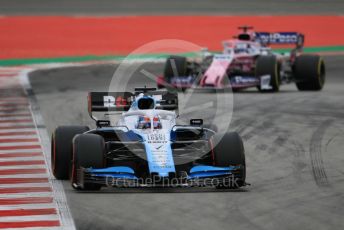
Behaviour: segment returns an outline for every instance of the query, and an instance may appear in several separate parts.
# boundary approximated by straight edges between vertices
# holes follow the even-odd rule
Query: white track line
[[[41,215],[23,216],[7,216],[1,217],[0,215],[0,225],[1,223],[2,222],[16,222],[33,221],[38,221],[43,220],[41,221],[52,220],[59,220],[59,218],[58,214],[54,214],[50,215]]]
[[[20,198],[35,197],[39,197],[37,198],[44,197],[53,197],[53,193],[51,192],[27,192],[25,193],[6,193],[0,194],[0,199],[11,199]]]
[[[52,174],[50,166],[50,141],[49,136],[45,128],[44,121],[42,116],[38,110],[31,110],[37,129],[44,154],[46,161],[46,166],[48,170],[51,184],[53,189],[53,196],[58,207],[59,214],[61,222],[62,229],[74,230],[75,228],[74,220],[73,219],[68,206],[66,196],[63,187],[62,182],[55,179]],[[28,78],[28,73],[32,70],[23,70],[20,75],[20,81],[22,85],[26,92],[32,91],[32,88]],[[30,109],[31,108],[39,108],[37,102],[33,96],[27,95],[31,105]]]
[[[3,127],[5,127],[12,126],[20,128],[20,126],[30,126],[35,125],[31,122],[3,122],[5,123],[0,123],[0,128]]]
[[[56,208],[56,205],[53,203],[46,203],[48,204],[43,203],[41,204],[27,204],[9,205],[0,205],[0,210],[9,210],[26,209],[47,209]]]
[[[19,146],[29,146],[40,145],[40,143],[36,142],[14,142],[12,143],[0,143],[0,147],[4,147]]]
[[[12,135],[7,136],[3,135],[5,136],[0,136],[0,142],[3,139],[29,139],[38,138],[37,134],[30,134],[28,135],[14,135],[16,136]]]
[[[30,139],[30,142],[20,141],[22,142],[9,142],[11,141],[4,143],[0,143],[0,147],[11,146],[25,146],[40,145],[40,143],[34,140],[32,140],[31,142],[31,138],[27,138],[29,141]],[[33,139],[35,139],[34,137]]]
[[[35,174],[24,174],[8,175],[0,175],[0,179],[5,178],[18,178],[22,179],[29,178],[48,178],[48,174],[46,173],[39,173]]]
[[[12,170],[21,169],[46,169],[45,166],[46,165],[19,165],[15,166],[1,166],[1,170],[7,170],[14,169]]]
[[[3,153],[24,153],[28,152],[29,153],[42,152],[41,149],[12,149],[10,150],[0,150],[0,154]]]
[[[0,129],[0,134],[3,134],[15,132],[21,133],[26,132],[34,132],[37,130],[34,128],[21,128],[19,127],[15,129]]]
[[[42,156],[38,156],[22,157],[1,157],[1,153],[0,155],[0,162],[10,162],[14,161],[12,162],[18,161],[22,162],[29,161],[37,161],[44,160],[44,157]]]
[[[29,153],[42,152],[41,149],[13,149],[9,150],[0,150],[0,154],[4,154],[17,153]]]
[[[48,182],[43,182],[41,183],[24,183],[8,184],[0,184],[0,188],[7,188],[24,187],[29,187],[27,188],[36,187],[49,187],[52,185]],[[1,193],[0,195],[1,197]]]
[[[29,120],[33,118],[30,116],[12,116],[10,117],[0,117],[0,121],[6,123],[10,123],[11,121],[24,120]],[[6,122],[7,121],[9,122]]]

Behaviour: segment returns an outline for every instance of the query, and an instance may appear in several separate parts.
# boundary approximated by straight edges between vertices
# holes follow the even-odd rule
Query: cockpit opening
[[[156,108],[155,107],[155,102],[153,98],[145,97],[144,98],[140,98],[137,103],[138,103],[138,109],[143,110],[147,110]]]

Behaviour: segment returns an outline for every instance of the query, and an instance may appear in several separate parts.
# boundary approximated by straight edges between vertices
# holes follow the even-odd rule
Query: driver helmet
[[[138,120],[137,129],[150,129],[151,127],[151,121],[150,117],[146,116],[140,116]],[[159,117],[158,116],[154,116],[153,119],[153,128],[156,129],[162,129],[162,125]]]
[[[160,118],[157,116],[156,115],[153,119],[153,125],[154,129],[162,129],[162,125],[160,121]]]
[[[151,128],[151,122],[149,117],[145,116],[139,116],[138,122],[137,125],[137,129],[147,129]]]

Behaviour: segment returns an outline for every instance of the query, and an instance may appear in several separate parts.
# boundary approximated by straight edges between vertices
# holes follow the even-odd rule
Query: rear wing
[[[305,38],[303,34],[295,32],[276,32],[272,33],[266,32],[255,32],[256,37],[257,41],[265,45],[278,44],[292,45],[293,44],[295,45],[297,49],[302,49],[304,44],[304,40]]]
[[[90,92],[88,95],[88,112],[91,118],[97,121],[97,118],[93,116],[93,112],[100,112],[121,111],[128,111],[134,99],[134,94],[133,94],[129,92]]]
[[[134,102],[136,97],[142,93],[145,95],[150,96],[154,98],[156,102],[156,109],[169,110],[174,110],[178,111],[178,96],[176,93],[172,93],[165,91],[156,91],[156,89],[150,88],[152,89],[142,91],[138,90],[135,90],[135,93],[127,92],[90,92],[88,95],[88,111],[91,118],[97,121],[97,118],[93,116],[93,112],[121,112],[128,111],[131,107]]]
[[[89,112],[95,111],[99,112],[114,111],[125,111],[129,110],[130,107],[133,100],[134,94],[133,94],[129,92],[90,92],[88,96],[88,108]]]

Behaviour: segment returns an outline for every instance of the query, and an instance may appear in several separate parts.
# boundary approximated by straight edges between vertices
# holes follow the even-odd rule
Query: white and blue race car
[[[139,88],[134,93],[126,92],[89,92],[89,114],[96,122],[97,128],[91,130],[86,126],[60,126],[53,132],[52,141],[51,163],[54,176],[58,179],[69,179],[74,189],[99,190],[102,186],[125,187],[172,186],[211,186],[219,188],[237,188],[245,186],[246,170],[244,148],[242,140],[237,133],[227,133],[221,134],[203,126],[203,119],[191,119],[189,125],[180,125],[176,123],[178,115],[178,95],[165,91],[157,91],[153,88]],[[108,119],[97,119],[94,114],[97,113],[106,113]],[[110,118],[115,113],[120,114],[120,118],[113,122]]]

